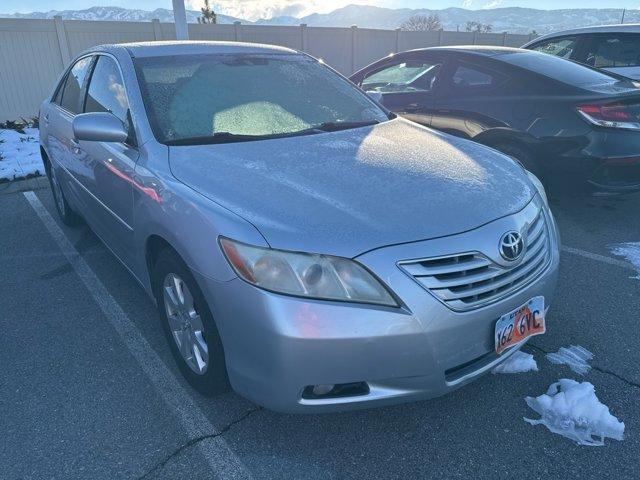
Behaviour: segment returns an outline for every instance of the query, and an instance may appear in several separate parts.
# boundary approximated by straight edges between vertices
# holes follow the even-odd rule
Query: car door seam
[[[133,228],[125,221],[114,212],[107,206],[98,198],[84,185],[64,166],[58,162],[54,160],[54,162],[66,172],[74,181],[76,183],[97,202],[106,210],[112,215],[130,231],[133,231]]]

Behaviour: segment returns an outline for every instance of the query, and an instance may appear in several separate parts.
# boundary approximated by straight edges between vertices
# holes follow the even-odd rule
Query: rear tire
[[[82,219],[70,206],[62,189],[58,174],[53,166],[49,166],[47,173],[56,209],[62,222],[68,226],[75,226],[82,223]]]
[[[532,173],[542,180],[543,174],[543,170],[540,164],[530,152],[526,149],[517,145],[509,143],[505,143],[503,144],[497,144],[493,148],[516,160]]]
[[[204,396],[212,397],[230,390],[226,366],[224,351],[217,327],[207,303],[190,270],[175,252],[170,249],[164,249],[159,253],[153,272],[153,287],[164,332],[175,361],[182,374],[191,386]]]

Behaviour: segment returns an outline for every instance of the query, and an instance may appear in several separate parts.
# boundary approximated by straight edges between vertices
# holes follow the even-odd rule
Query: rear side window
[[[529,48],[529,49],[567,59],[571,58],[573,53],[576,48],[578,41],[578,37],[574,36],[570,37],[566,37],[556,38],[540,42]]]
[[[586,64],[599,68],[630,67],[640,66],[640,34],[604,34],[602,35],[594,35],[586,56]]]
[[[74,114],[80,113],[81,106],[80,97],[81,91],[85,81],[91,61],[91,57],[85,57],[74,64],[67,76],[64,87],[62,90],[62,96],[59,102],[62,108]]]
[[[464,66],[459,66],[456,70],[453,76],[453,84],[457,87],[488,87],[492,85],[495,80],[494,76],[486,72],[481,71],[475,68]]]
[[[498,72],[475,65],[469,64],[460,64],[455,69],[452,76],[448,82],[451,88],[458,93],[462,94],[466,92],[473,93],[490,89],[505,83],[507,79],[506,76]]]
[[[392,65],[371,74],[364,79],[362,83],[362,88],[367,91],[373,91],[385,93],[431,91],[441,64],[436,62],[416,61],[409,61]]]
[[[617,83],[620,80],[602,71],[598,71],[579,64],[556,57],[532,52],[523,51],[522,52],[502,54],[497,58],[508,63],[545,76],[554,79],[563,83],[580,87]]]
[[[52,101],[56,104],[61,105],[62,93],[63,92],[66,79],[66,75],[65,77],[63,77],[58,86],[54,97]]]

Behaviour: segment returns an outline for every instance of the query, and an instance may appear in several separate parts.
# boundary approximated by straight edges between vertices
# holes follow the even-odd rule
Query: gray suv
[[[525,44],[523,48],[550,54],[598,68],[640,81],[640,24],[622,24],[579,28],[545,35]]]
[[[554,293],[559,260],[558,232],[541,183],[517,163],[492,149],[430,130],[395,116],[321,62],[291,49],[246,44],[179,42],[99,46],[77,56],[41,108],[41,148],[59,215],[69,226],[83,219],[132,273],[158,305],[159,316],[175,360],[187,380],[201,393],[213,396],[231,386],[236,392],[270,409],[292,412],[330,411],[422,399],[444,394],[479,376],[517,351],[529,338],[545,332],[545,315]]]

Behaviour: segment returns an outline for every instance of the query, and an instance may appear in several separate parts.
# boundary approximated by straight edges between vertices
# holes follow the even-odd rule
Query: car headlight
[[[527,170],[526,172],[529,178],[534,185],[544,202],[547,206],[549,205],[547,196],[546,191],[543,185],[536,175],[535,175],[531,172]]]
[[[370,303],[389,306],[399,306],[386,287],[362,266],[353,260],[339,257],[286,251],[249,245],[221,237],[220,245],[228,261],[237,274],[247,282],[260,288],[280,293],[318,299]]]

